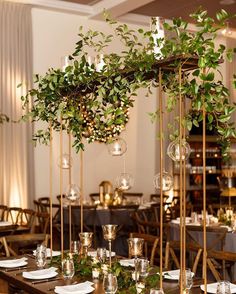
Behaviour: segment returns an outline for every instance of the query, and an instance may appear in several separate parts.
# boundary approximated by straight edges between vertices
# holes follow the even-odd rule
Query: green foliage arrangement
[[[224,26],[224,22],[230,17],[226,11],[222,10],[216,15],[216,21],[207,15],[207,11],[199,10],[191,15],[198,29],[197,33],[188,31],[188,23],[180,18],[173,20],[171,24],[165,22],[164,27],[169,37],[157,40],[158,44],[162,45],[161,54],[154,54],[155,42],[152,31],[142,29],[132,30],[125,24],[118,24],[106,15],[106,22],[114,28],[114,35],[106,35],[102,32],[89,30],[85,34],[80,27],[79,38],[74,52],[70,57],[71,63],[64,70],[51,68],[44,76],[37,75],[35,80],[36,88],[31,90],[22,99],[25,107],[29,106],[29,100],[33,97],[33,108],[23,119],[30,118],[34,121],[43,121],[48,123],[48,128],[35,133],[33,140],[47,143],[50,135],[49,126],[58,131],[62,128],[73,135],[75,150],[84,149],[82,139],[86,138],[88,142],[98,141],[107,142],[113,137],[117,136],[124,129],[129,117],[129,108],[133,106],[134,99],[139,88],[147,88],[147,94],[151,92],[153,88],[158,87],[158,74],[161,61],[171,59],[170,70],[166,71],[162,68],[162,79],[163,89],[167,95],[167,111],[172,111],[177,104],[180,94],[184,97],[191,99],[191,106],[186,113],[183,122],[190,132],[194,124],[197,128],[203,119],[202,111],[204,106],[206,111],[207,123],[207,128],[214,131],[222,144],[223,156],[227,154],[230,137],[236,137],[236,133],[233,123],[229,120],[236,107],[229,102],[229,90],[223,85],[222,81],[217,79],[215,73],[219,70],[221,61],[225,58],[232,60],[234,49],[228,49],[222,44],[216,47],[217,32]],[[104,66],[98,71],[95,64],[88,61],[88,49],[94,49],[95,54],[104,54]],[[195,70],[186,72],[182,71],[182,83],[180,88],[179,81],[179,71],[193,56],[197,61],[197,66]],[[106,54],[106,49],[111,45],[114,38],[118,38],[123,45],[124,49],[121,53]],[[178,132],[174,131],[172,139],[178,137]]]
[[[132,278],[132,273],[135,268],[121,266],[119,262],[114,262],[110,271],[113,272],[117,277],[118,285],[118,289],[117,294],[124,294],[128,293],[130,294],[134,293],[135,294],[137,293],[136,289],[135,282]],[[97,268],[100,272],[100,280],[104,279],[103,278],[102,269],[102,264],[98,262],[99,263],[94,263],[91,257],[82,257],[76,254],[73,257],[75,271],[75,275],[81,279],[81,281],[88,279],[92,280],[92,269]],[[159,277],[158,268],[150,268],[150,273],[143,282],[145,282],[145,291],[152,288],[157,287],[159,281]],[[57,257],[53,257],[50,265],[55,266],[61,269],[61,256]],[[67,254],[63,258],[70,258]]]

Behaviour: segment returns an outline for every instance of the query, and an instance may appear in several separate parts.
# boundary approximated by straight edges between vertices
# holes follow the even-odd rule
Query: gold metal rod
[[[183,168],[183,268],[185,271],[186,267],[186,153],[181,155],[185,156],[184,157],[183,164],[185,166],[181,167]],[[186,139],[186,131],[185,122],[183,125],[183,141],[182,147]],[[182,118],[184,118],[186,108],[185,99],[183,99],[183,109]],[[184,275],[184,283],[186,283],[186,275]],[[183,149],[181,146],[181,150],[183,150]]]
[[[62,170],[63,160],[62,156],[63,154],[63,141],[62,124],[62,116],[60,119],[60,192],[61,212],[60,210],[61,214],[61,257],[63,260],[64,252],[64,226],[63,221],[64,223],[63,214],[63,174]]]
[[[81,232],[83,232],[83,195],[84,197],[83,192],[84,194],[83,187],[83,151],[81,148],[80,155],[80,183],[81,195],[80,199],[81,213]]]
[[[50,241],[51,257],[52,259],[53,241],[53,229],[52,212],[52,199],[53,181],[53,145],[52,147],[53,140],[52,135],[52,131],[51,122],[50,125],[50,152],[49,156],[50,168],[49,182],[49,187],[50,205]]]
[[[182,143],[182,96],[181,92],[182,82],[182,73],[181,71],[182,69],[180,65],[179,70],[179,136],[180,156],[180,204],[180,248],[181,246],[180,255],[180,293],[182,294],[183,292],[183,276],[184,271],[183,258],[184,253],[183,248],[183,170],[182,151],[182,147],[181,149]]]
[[[71,188],[71,181],[72,173],[71,168],[72,170],[71,161],[71,135],[69,132],[68,137],[68,141],[69,157],[69,185]],[[71,208],[71,200],[69,203],[69,243],[70,253],[71,251],[72,235],[72,225]]]
[[[204,293],[206,294],[207,292],[207,245],[206,226],[206,114],[205,105],[205,101],[203,98],[203,105],[202,109],[203,117],[203,267],[204,287]]]
[[[160,116],[159,123],[160,143],[160,288],[162,288],[162,277],[163,257],[163,120],[162,91],[162,75],[161,68],[159,68],[159,110]]]

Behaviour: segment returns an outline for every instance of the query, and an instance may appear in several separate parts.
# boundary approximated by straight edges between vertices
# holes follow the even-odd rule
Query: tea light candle
[[[137,283],[136,286],[136,290],[138,294],[142,292],[142,291],[145,287],[145,284],[140,282],[141,283]]]
[[[100,274],[99,270],[96,268],[95,267],[92,271],[92,278],[94,279],[98,279]]]
[[[101,266],[103,274],[106,274],[108,271],[108,265],[106,264],[102,264],[102,266]]]
[[[137,280],[139,280],[139,272],[136,273],[135,270],[133,273],[132,271],[132,279],[135,280],[136,280],[135,276],[136,278],[136,274],[137,274]]]

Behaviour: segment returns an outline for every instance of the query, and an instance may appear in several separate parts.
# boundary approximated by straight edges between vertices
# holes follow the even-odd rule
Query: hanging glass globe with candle
[[[108,146],[108,152],[113,156],[120,156],[124,154],[127,150],[127,145],[125,141],[121,138],[116,138],[113,140],[109,143],[108,142],[107,148]]]
[[[134,184],[134,180],[133,176],[127,173],[121,173],[116,179],[116,185],[117,189],[122,191],[126,191],[132,188]]]
[[[168,172],[164,171],[163,170],[162,177],[162,190],[165,191],[169,191],[173,186],[173,177]],[[161,187],[161,174],[159,173],[154,176],[153,184],[154,183],[155,188],[159,190]]]
[[[182,161],[187,160],[189,157],[191,152],[191,148],[187,141],[183,139],[180,146],[180,141],[181,140],[177,139],[173,141],[168,145],[167,152],[168,156],[174,161],[180,161],[180,156],[182,157]]]
[[[75,201],[79,199],[80,197],[80,187],[79,189],[78,185],[74,184],[69,184],[71,185],[68,185],[66,193],[66,198],[71,201]]]
[[[69,155],[69,154],[64,153],[63,155],[62,153],[62,156],[58,158],[58,166],[63,169],[69,169],[72,165],[72,159]]]

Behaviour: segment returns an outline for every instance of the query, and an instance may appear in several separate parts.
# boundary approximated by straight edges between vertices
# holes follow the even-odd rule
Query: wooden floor
[[[5,281],[1,279],[0,280],[0,294],[4,294],[8,293],[8,283]]]

